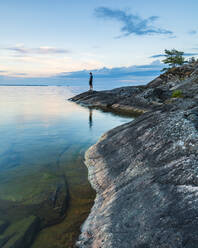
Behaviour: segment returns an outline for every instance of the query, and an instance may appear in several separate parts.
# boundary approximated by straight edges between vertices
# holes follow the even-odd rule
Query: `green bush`
[[[182,98],[183,96],[182,91],[180,90],[175,90],[172,92],[172,96],[170,97],[175,98]]]

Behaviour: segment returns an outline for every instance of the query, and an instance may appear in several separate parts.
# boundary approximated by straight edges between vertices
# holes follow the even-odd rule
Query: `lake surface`
[[[78,92],[78,88],[51,86],[53,87],[27,86],[2,86],[0,89],[0,245],[2,241],[7,248],[9,242],[14,242],[20,235],[23,236],[22,230],[27,233],[27,227],[34,217],[40,222],[35,229],[36,237],[31,247],[34,248],[51,248],[72,247],[80,231],[80,226],[87,216],[93,203],[95,193],[91,188],[87,178],[87,169],[83,162],[84,156],[84,152],[93,144],[97,141],[102,134],[112,128],[130,121],[131,117],[115,115],[111,113],[107,113],[82,107],[66,100]],[[5,227],[1,230],[1,223],[6,223]]]

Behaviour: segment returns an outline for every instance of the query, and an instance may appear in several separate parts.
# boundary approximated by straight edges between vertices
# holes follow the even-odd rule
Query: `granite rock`
[[[133,121],[113,129],[103,135],[97,143],[90,148],[85,155],[85,162],[88,168],[90,182],[97,194],[94,205],[89,216],[83,225],[79,239],[76,243],[77,247],[86,248],[161,248],[198,248],[198,242],[198,139],[198,81],[193,71],[197,65],[185,66],[179,69],[172,70],[168,80],[162,81],[154,86],[148,85],[144,88],[134,87],[138,89],[134,94],[133,99],[147,99],[142,106],[147,111]],[[180,81],[177,82],[176,89],[182,91],[182,97],[172,98],[171,94],[175,89],[172,84],[174,76],[178,78],[181,72]],[[108,92],[93,93],[94,97],[90,96],[91,99],[100,98],[99,94],[114,94],[112,90]],[[121,99],[120,93],[116,93],[117,105],[126,100]],[[134,101],[128,99],[129,106],[142,107]],[[152,102],[154,96],[159,99],[158,104]],[[76,102],[81,103],[85,101],[80,97]],[[161,88],[157,93],[153,93],[157,88]],[[165,97],[158,97],[164,93]],[[168,74],[163,76],[168,78]],[[85,98],[88,93],[84,93]]]

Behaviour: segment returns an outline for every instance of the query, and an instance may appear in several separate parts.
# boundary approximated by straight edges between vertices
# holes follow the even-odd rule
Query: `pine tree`
[[[182,65],[185,63],[185,60],[183,56],[184,52],[180,51],[178,51],[175,49],[169,50],[165,49],[165,57],[167,57],[163,60],[163,63],[168,64],[170,68]],[[162,70],[166,70],[169,68],[165,68]]]

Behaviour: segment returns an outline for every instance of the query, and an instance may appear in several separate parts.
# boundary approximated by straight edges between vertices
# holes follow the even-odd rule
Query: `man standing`
[[[89,81],[90,91],[93,91],[93,76],[91,71],[90,73],[90,77]]]

